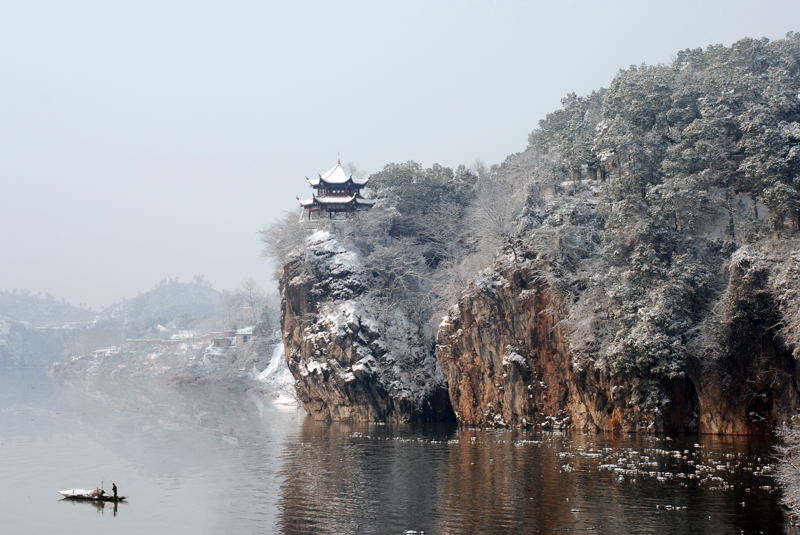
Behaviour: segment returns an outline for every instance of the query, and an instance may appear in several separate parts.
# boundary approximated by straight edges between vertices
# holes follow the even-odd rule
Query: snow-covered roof
[[[332,183],[342,183],[346,182],[350,179],[350,175],[345,172],[340,162],[337,161],[336,165],[320,176],[325,182]]]
[[[313,186],[317,186],[322,182],[329,184],[344,184],[351,180],[355,185],[363,185],[367,183],[368,179],[358,179],[347,174],[342,166],[340,161],[337,161],[336,165],[324,173],[320,174],[318,178],[308,179],[309,183]]]
[[[332,195],[328,196],[324,196],[316,197],[317,202],[324,204],[343,204],[351,202],[354,200],[355,196],[337,196]]]
[[[315,202],[319,204],[348,204],[353,202],[360,205],[371,205],[375,203],[375,200],[362,198],[355,195],[347,195],[343,196],[335,195],[330,195],[326,196],[315,196],[311,199],[300,200],[300,206],[307,207],[313,205]]]

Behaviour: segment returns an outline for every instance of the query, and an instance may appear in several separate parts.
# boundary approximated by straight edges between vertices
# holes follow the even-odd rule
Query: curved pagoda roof
[[[366,184],[369,178],[359,179],[347,174],[342,166],[340,161],[337,161],[336,165],[324,173],[320,174],[318,178],[310,179],[306,178],[313,188],[322,184],[335,185],[343,185],[349,182],[353,184],[353,185],[362,186]]]
[[[365,199],[355,194],[353,195],[337,196],[331,195],[318,197],[313,195],[312,199],[302,200],[299,201],[301,206],[307,207],[315,205],[321,205],[340,204],[344,205],[349,204],[365,206],[370,206],[375,203],[375,199]]]

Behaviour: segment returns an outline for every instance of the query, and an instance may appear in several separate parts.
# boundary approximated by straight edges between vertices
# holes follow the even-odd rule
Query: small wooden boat
[[[116,496],[104,494],[101,490],[97,488],[93,490],[75,489],[62,490],[57,492],[65,499],[70,500],[81,500],[101,502],[121,502],[127,499],[125,496]]]

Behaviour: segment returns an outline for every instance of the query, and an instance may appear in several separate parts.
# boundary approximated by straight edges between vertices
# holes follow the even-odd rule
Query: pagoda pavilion
[[[366,186],[368,179],[359,179],[347,174],[338,160],[335,166],[323,174],[319,174],[318,178],[310,179],[306,177],[314,192],[311,199],[303,200],[298,199],[303,211],[301,218],[305,220],[320,219],[324,217],[333,218],[339,218],[346,217],[358,210],[369,209],[376,201],[363,198],[359,191]]]

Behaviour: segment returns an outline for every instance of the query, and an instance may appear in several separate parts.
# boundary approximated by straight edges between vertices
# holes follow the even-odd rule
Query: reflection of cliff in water
[[[541,450],[522,440],[516,433],[464,430],[459,434],[459,442],[450,446],[443,487],[439,497],[441,504],[440,533],[476,533],[541,531],[549,532],[566,526],[550,525],[553,518],[569,518],[575,490],[560,484],[558,456],[542,455]],[[532,518],[526,511],[537,511]],[[487,446],[487,438],[492,444]]]
[[[427,533],[546,533],[588,531],[596,533],[706,533],[757,532],[767,526],[786,526],[786,518],[770,485],[768,444],[751,439],[721,439],[717,437],[678,437],[673,440],[649,436],[567,436],[559,434],[536,435],[522,431],[503,431],[442,428],[422,431],[407,427],[328,425],[306,420],[296,441],[288,443],[283,452],[278,524],[282,533],[401,533],[405,530],[423,530]]]
[[[283,456],[282,480],[278,524],[282,534],[333,533],[400,533],[412,529],[435,533],[432,522],[437,505],[438,490],[445,474],[441,457],[446,451],[429,447],[432,440],[445,442],[455,431],[449,426],[431,428],[424,434],[406,426],[376,426],[320,423],[307,418],[296,440],[287,444]]]

